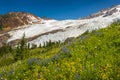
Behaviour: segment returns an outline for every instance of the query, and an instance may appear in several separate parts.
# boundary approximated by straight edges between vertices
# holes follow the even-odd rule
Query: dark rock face
[[[4,30],[9,30],[13,28],[17,28],[16,27],[30,24],[36,23],[40,23],[41,21],[42,20],[38,17],[32,14],[23,12],[11,12],[9,13],[4,15],[0,15],[0,27],[4,28]]]

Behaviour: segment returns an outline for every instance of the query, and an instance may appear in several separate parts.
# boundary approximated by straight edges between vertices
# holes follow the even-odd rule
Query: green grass
[[[9,53],[4,55],[0,57],[0,77],[1,79],[14,80],[59,80],[120,80],[120,23],[113,23],[113,24],[103,29],[94,31],[90,33],[87,32],[80,36],[70,41],[68,41],[64,46],[63,44],[58,46],[59,45],[53,46],[55,47],[39,48],[32,49],[25,55],[26,57],[22,60],[14,61],[12,53]]]

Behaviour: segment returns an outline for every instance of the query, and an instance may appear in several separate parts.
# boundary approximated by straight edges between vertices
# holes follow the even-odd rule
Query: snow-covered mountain
[[[34,18],[30,16],[28,17],[30,18],[28,22],[32,23],[30,24],[29,24],[17,27],[18,28],[14,28],[6,33],[4,33],[0,34],[0,37],[6,35],[8,36],[6,42],[9,43],[13,44],[13,43],[18,41],[18,39],[19,41],[25,32],[25,38],[27,39],[28,43],[33,44],[37,44],[35,45],[39,46],[39,44],[43,45],[45,41],[46,42],[50,40],[53,42],[58,41],[64,42],[67,38],[74,37],[76,37],[82,34],[86,31],[91,31],[97,29],[105,28],[106,27],[112,23],[116,21],[120,20],[120,5],[116,5],[118,6],[114,6],[114,7],[102,10],[97,13],[91,15],[82,19],[74,20],[61,20],[63,21],[55,20],[51,20],[39,19],[38,21]],[[30,22],[33,21],[38,22],[33,24],[34,23]]]

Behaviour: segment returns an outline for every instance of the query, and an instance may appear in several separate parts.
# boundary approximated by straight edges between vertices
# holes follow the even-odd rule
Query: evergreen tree
[[[14,56],[15,60],[19,60],[20,58],[20,60],[24,58],[26,55],[28,51],[28,47],[25,40],[25,34],[23,34],[23,36],[18,45],[16,49],[15,58]]]

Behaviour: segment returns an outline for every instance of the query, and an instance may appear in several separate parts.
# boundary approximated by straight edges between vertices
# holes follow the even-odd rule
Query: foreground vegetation
[[[40,47],[38,48],[30,49],[23,45],[26,45],[21,43],[24,43],[24,40],[22,39],[19,47],[12,49],[9,46],[9,50],[5,52],[6,53],[1,52],[0,61],[0,80],[5,80],[3,79],[12,80],[61,80],[109,80],[120,80],[120,23],[116,22],[118,23],[114,23],[107,28],[106,28],[100,30],[96,30],[92,32],[91,33],[87,32],[80,36],[74,39],[74,38],[69,39],[63,44],[59,43],[49,43],[49,46]],[[25,47],[20,47],[20,46],[24,46]]]

